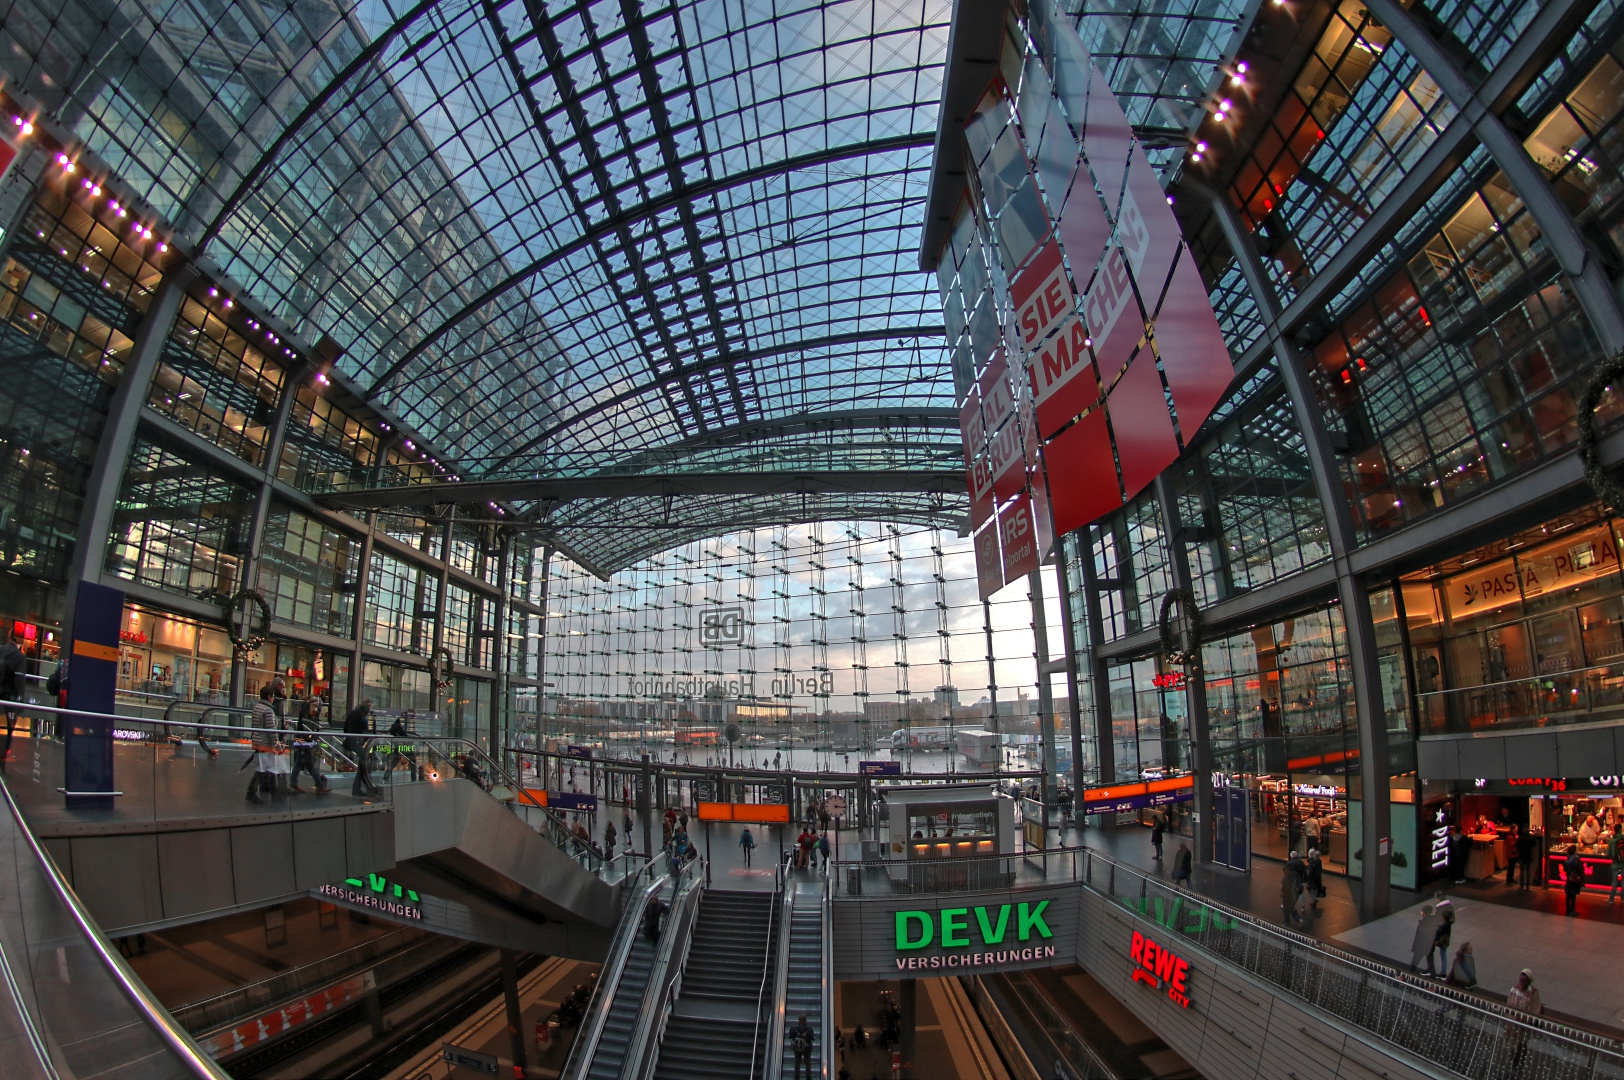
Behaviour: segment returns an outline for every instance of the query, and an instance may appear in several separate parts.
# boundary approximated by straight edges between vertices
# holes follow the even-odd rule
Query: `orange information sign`
[[[703,821],[728,821],[748,823],[789,823],[789,806],[781,804],[701,802],[697,806],[697,818]]]

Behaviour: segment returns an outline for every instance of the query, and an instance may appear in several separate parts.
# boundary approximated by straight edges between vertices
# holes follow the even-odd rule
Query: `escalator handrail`
[[[650,898],[664,886],[669,877],[662,871],[654,880],[629,898],[602,968],[594,1000],[589,1014],[582,1025],[560,1076],[566,1080],[585,1076],[590,1070],[632,948],[640,931],[643,913]],[[651,862],[647,871],[654,876],[656,867]]]
[[[832,903],[835,877],[828,859],[823,862],[824,878],[822,894],[820,898],[821,914],[821,1030],[822,1034],[821,1057],[821,1073],[823,1080],[834,1080],[836,1073],[834,998],[833,990],[834,984],[832,937]]]
[[[662,1034],[671,1002],[680,983],[691,943],[693,928],[706,885],[706,862],[702,859],[696,859],[684,867],[676,881],[676,891],[661,937],[650,977],[638,1015],[638,1025],[628,1045],[619,1080],[647,1080],[652,1074],[658,1058],[656,1042]]]
[[[783,1071],[783,1059],[786,1028],[788,962],[793,913],[793,890],[788,887],[787,875],[781,862],[778,872],[779,895],[782,899],[779,923],[780,928],[777,952],[773,966],[774,992],[767,1042],[766,1080],[781,1080]]]
[[[92,917],[62,876],[54,861],[38,842],[6,784],[0,781],[0,790],[20,834],[28,845],[55,893],[66,909],[89,947],[139,1015],[152,1027],[174,1056],[192,1075],[209,1080],[231,1080],[173,1018],[136,975],[122,956],[112,949]],[[27,1008],[20,999],[18,1006],[26,1014]],[[32,1032],[34,1025],[30,1016],[26,1021]]]

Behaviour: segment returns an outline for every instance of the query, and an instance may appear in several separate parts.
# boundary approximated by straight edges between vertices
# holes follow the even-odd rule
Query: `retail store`
[[[1613,831],[1624,825],[1624,777],[1576,777],[1462,781],[1453,795],[1428,804],[1431,811],[1444,810],[1450,827],[1450,845],[1446,865],[1460,880],[1485,881],[1497,874],[1504,879],[1511,863],[1517,859],[1519,833],[1531,838],[1530,863],[1534,883],[1560,888],[1565,880],[1562,863],[1576,848],[1584,865],[1586,890],[1607,891],[1613,882],[1608,842]]]

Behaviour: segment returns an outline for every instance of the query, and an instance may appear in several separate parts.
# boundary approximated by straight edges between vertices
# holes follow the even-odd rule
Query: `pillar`
[[[918,983],[917,979],[905,979],[900,981],[898,1000],[900,1015],[900,1049],[902,1060],[902,1076],[911,1078],[917,1075],[914,1066],[916,1054],[917,1009]]]
[[[509,949],[500,949],[501,978],[512,1059],[516,1071],[521,1073],[527,1066],[527,1058],[517,986],[516,953]]]
[[[1354,573],[1349,559],[1356,542],[1351,514],[1318,401],[1299,350],[1279,332],[1280,304],[1250,238],[1241,226],[1230,203],[1222,195],[1188,181],[1183,187],[1207,200],[1223,232],[1266,326],[1304,443],[1326,527],[1347,636],[1359,738],[1363,851],[1361,862],[1360,907],[1366,918],[1387,913],[1390,871],[1389,761],[1376,646],[1366,584]]]
[[[1191,752],[1190,765],[1194,787],[1193,846],[1195,862],[1210,863],[1212,854],[1212,758],[1203,670],[1199,647],[1192,648],[1187,634],[1183,640],[1184,647],[1195,655],[1185,666],[1186,682],[1185,688]],[[1155,479],[1155,491],[1164,526],[1174,585],[1194,596],[1193,584],[1181,515],[1174,492],[1165,472]]]
[[[374,547],[375,512],[369,511],[366,516],[366,531],[363,537],[357,568],[356,588],[353,609],[352,645],[350,674],[346,690],[345,711],[353,710],[361,701],[364,666],[363,647],[366,599],[370,580],[370,564]]]
[[[1049,812],[1055,801],[1055,781],[1058,770],[1053,719],[1053,705],[1046,620],[1047,616],[1041,570],[1033,570],[1028,574],[1036,666],[1038,674],[1038,704],[1043,766],[1040,788],[1046,830],[1050,822]]]
[[[139,421],[164,346],[168,340],[186,290],[197,274],[188,264],[181,264],[167,271],[135,335],[134,343],[118,384],[113,393],[83,497],[75,544],[69,562],[63,643],[73,641],[72,621],[79,581],[100,581],[112,528],[115,503]]]

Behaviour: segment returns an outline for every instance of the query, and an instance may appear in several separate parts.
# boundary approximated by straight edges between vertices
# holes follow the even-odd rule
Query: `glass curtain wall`
[[[971,541],[937,531],[860,521],[762,529],[684,545],[601,581],[559,556],[549,569],[538,714],[542,740],[595,741],[611,754],[649,752],[666,759],[855,769],[858,758],[897,758],[922,771],[983,771],[997,764],[1034,766],[1038,713],[1030,599],[1025,587],[1010,586],[986,606],[979,601]],[[995,731],[1008,747],[969,734]],[[1057,621],[1050,638],[1058,654],[1062,639]],[[1059,694],[1055,711],[1065,713],[1066,697]],[[740,737],[728,745],[732,725]]]

